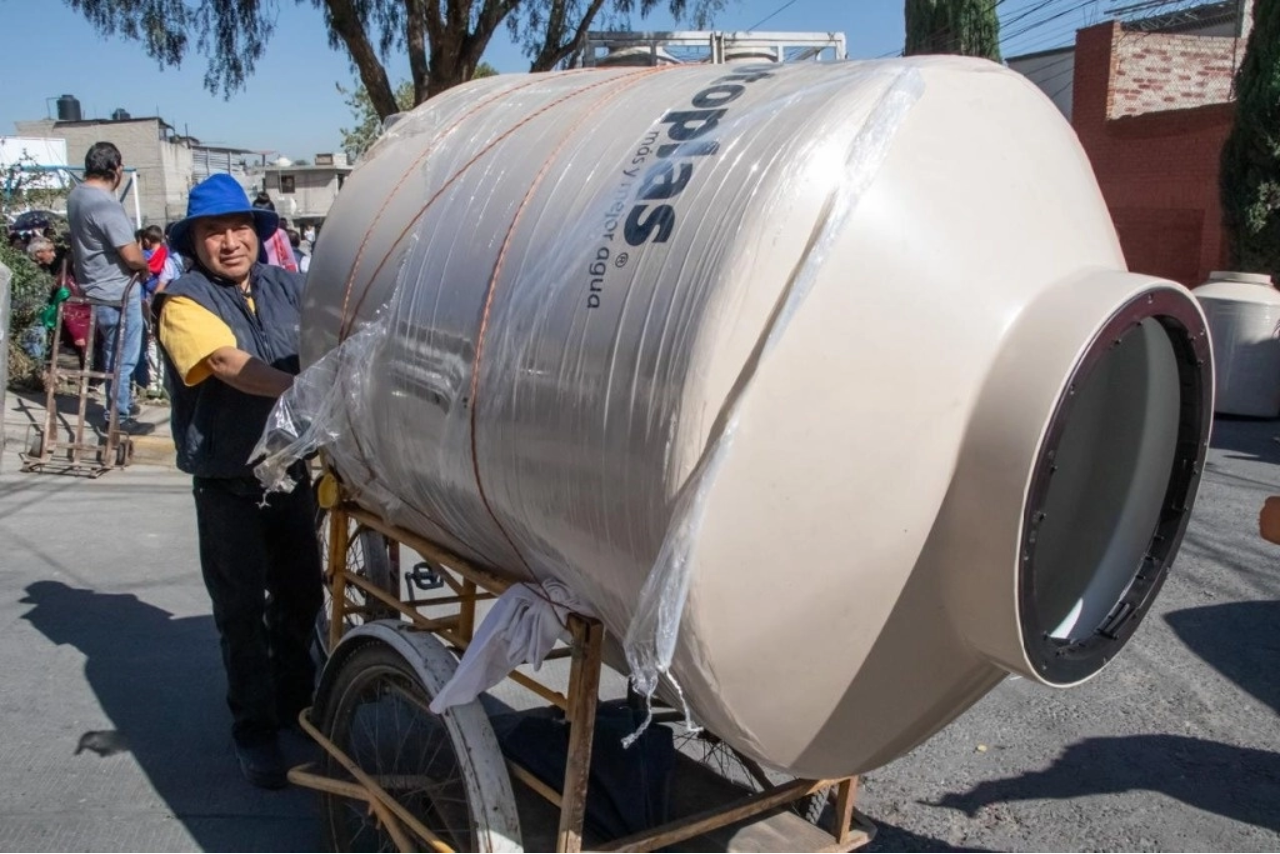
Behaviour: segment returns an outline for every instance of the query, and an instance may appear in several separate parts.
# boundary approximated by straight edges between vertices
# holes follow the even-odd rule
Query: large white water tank
[[[1216,395],[1214,411],[1225,414],[1274,418],[1280,415],[1280,295],[1268,275],[1236,272],[1216,271],[1211,273],[1209,281],[1195,289],[1194,293],[1203,308],[1209,326],[1215,358]]]
[[[361,503],[512,577],[558,578],[574,589],[628,647],[637,672],[681,687],[695,718],[748,755],[801,776],[832,777],[868,770],[899,756],[962,712],[1010,672],[1060,687],[1094,675],[1131,636],[1159,589],[1187,522],[1207,441],[1212,377],[1203,318],[1188,290],[1172,282],[1129,273],[1086,157],[1055,106],[1021,76],[981,60],[919,58],[886,62],[592,70],[480,80],[433,98],[394,126],[353,173],[330,212],[309,276],[303,316],[304,374],[278,411],[285,431],[306,424]]]

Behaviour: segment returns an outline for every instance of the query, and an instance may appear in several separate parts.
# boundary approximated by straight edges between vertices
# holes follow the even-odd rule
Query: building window
[[[280,192],[283,194],[291,194],[295,193],[295,176],[291,175],[280,175]]]

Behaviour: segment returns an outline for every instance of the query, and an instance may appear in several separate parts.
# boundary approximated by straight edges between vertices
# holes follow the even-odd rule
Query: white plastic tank
[[[976,59],[916,58],[884,62],[587,70],[548,75],[500,75],[453,89],[417,108],[374,145],[330,211],[309,278],[302,320],[304,373],[276,410],[276,441],[302,430],[302,445],[320,445],[363,505],[514,578],[558,578],[585,600],[625,649],[634,676],[675,699],[678,685],[695,719],[747,754],[794,775],[835,778],[888,763],[949,722],[1011,672],[1053,687],[1083,682],[1117,654],[1153,602],[1186,527],[1208,438],[1212,377],[1202,313],[1184,286],[1129,272],[1084,151],[1054,105],[1020,75]]]
[[[653,47],[642,45],[635,45],[626,47],[611,48],[606,55],[595,60],[595,66],[599,68],[646,67],[674,65],[679,64],[679,60],[663,47],[659,46]]]
[[[1207,282],[1193,290],[1207,317],[1214,352],[1216,387],[1215,412],[1223,414],[1274,418],[1280,415],[1280,295],[1268,275],[1214,270]]]

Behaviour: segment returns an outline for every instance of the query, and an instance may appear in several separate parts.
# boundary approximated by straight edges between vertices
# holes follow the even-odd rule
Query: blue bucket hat
[[[233,214],[248,214],[253,217],[255,230],[260,242],[260,252],[265,241],[277,231],[279,224],[279,216],[272,210],[252,207],[245,191],[231,175],[226,173],[216,173],[198,184],[190,190],[187,217],[173,224],[169,237],[171,246],[183,255],[194,258],[195,254],[191,242],[191,227],[196,219]]]

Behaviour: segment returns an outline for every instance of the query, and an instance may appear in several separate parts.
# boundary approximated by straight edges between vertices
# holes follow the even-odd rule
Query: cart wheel
[[[440,716],[429,711],[430,699],[456,667],[456,661],[440,642],[425,634],[397,639],[397,647],[411,642],[417,667],[391,645],[372,635],[401,632],[385,623],[366,626],[342,644],[333,662],[338,669],[326,674],[312,714],[323,734],[434,834],[454,851],[520,851],[520,831],[509,780],[490,724],[478,702],[452,708]],[[366,803],[334,795],[323,795],[325,829],[334,851],[394,851],[397,845]],[[326,755],[326,775],[350,780],[338,760]],[[401,824],[404,834],[428,851],[432,848]]]
[[[716,736],[704,730],[695,732],[677,731],[674,736],[674,742],[677,750],[708,768],[721,777],[753,793],[762,791],[769,786],[788,782],[795,778],[765,769],[757,763],[735,750]],[[835,816],[829,805],[828,793],[824,791],[800,799],[787,806],[790,810],[816,826],[829,830]]]
[[[369,579],[380,588],[395,596],[400,596],[400,579],[391,555],[392,545],[385,536],[350,519],[346,562],[348,570]],[[317,529],[326,578],[323,605],[317,616],[315,627],[315,651],[320,662],[329,655],[329,628],[332,611],[331,587],[328,581],[328,561],[330,534],[330,523],[328,511],[321,509],[317,515]],[[370,608],[367,613],[348,613],[343,633],[363,623],[381,619],[398,619],[399,615],[395,610],[381,605],[375,598],[371,603],[359,588],[348,586],[346,590],[347,599],[353,606]]]

